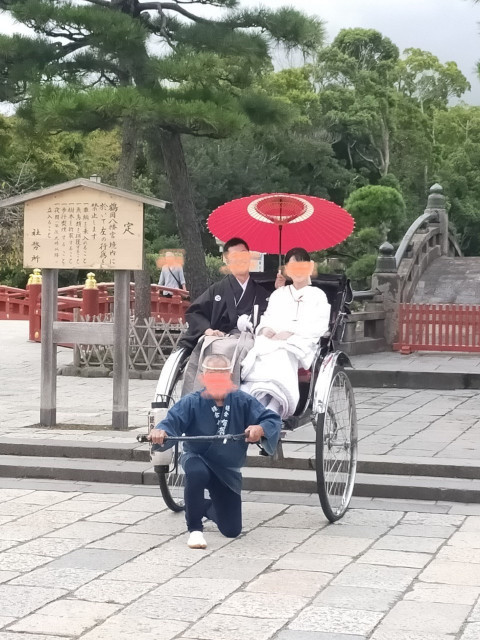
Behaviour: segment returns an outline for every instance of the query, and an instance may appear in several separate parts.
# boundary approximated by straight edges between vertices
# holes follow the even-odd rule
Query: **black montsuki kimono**
[[[235,277],[231,274],[212,285],[191,304],[186,314],[186,320],[188,324],[188,330],[179,341],[178,346],[187,348],[190,352],[194,348],[198,340],[204,333],[206,329],[210,328],[228,333],[237,328],[237,319],[244,314],[251,315],[253,320],[254,307],[258,304],[258,315],[257,322],[266,309],[270,294],[250,277],[245,292]]]

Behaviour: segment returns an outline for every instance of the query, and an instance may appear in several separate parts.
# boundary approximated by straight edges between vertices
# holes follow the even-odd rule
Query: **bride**
[[[254,347],[247,355],[242,364],[242,384],[241,389],[257,398],[261,403],[279,413],[282,418],[286,418],[294,413],[299,400],[298,368],[308,369],[311,365],[316,351],[318,340],[328,330],[330,315],[330,306],[323,290],[310,285],[314,266],[307,251],[301,248],[294,248],[287,253],[285,259],[285,273],[292,280],[292,284],[280,287],[271,294],[267,308],[257,328]]]

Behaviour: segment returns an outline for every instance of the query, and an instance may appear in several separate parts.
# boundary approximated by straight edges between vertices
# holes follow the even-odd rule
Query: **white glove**
[[[244,315],[239,316],[237,323],[237,327],[240,332],[243,332],[248,331],[253,332],[253,325],[251,321],[250,320],[250,316],[246,314],[242,314]]]

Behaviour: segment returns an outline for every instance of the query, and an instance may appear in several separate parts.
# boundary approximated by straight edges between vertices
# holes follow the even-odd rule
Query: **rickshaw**
[[[331,306],[329,329],[320,339],[312,366],[309,370],[299,370],[300,399],[294,415],[285,422],[279,447],[288,442],[293,431],[311,421],[315,430],[315,442],[301,441],[305,444],[315,444],[315,457],[314,461],[317,491],[324,514],[331,523],[339,520],[347,510],[354,488],[357,460],[357,420],[352,386],[344,367],[352,367],[347,355],[337,348],[342,338],[353,295],[349,282],[344,275],[325,274],[312,278],[312,285],[323,289]],[[181,397],[184,371],[188,360],[188,353],[180,348],[169,356],[161,372],[149,415],[149,429],[154,428],[170,408]],[[184,511],[183,497],[184,475],[180,462],[181,444],[188,437],[183,437],[167,452],[152,452],[151,457],[158,480],[161,493],[167,507],[176,512]],[[275,279],[264,274],[251,274],[267,290],[273,291]],[[217,438],[224,440],[224,436],[208,436],[209,440]]]

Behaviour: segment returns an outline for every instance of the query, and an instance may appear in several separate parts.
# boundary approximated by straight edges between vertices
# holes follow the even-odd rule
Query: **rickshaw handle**
[[[234,441],[245,440],[245,433],[239,434],[230,434],[220,435],[216,434],[207,436],[166,436],[165,441],[175,442],[194,441],[198,442],[219,441]],[[144,434],[139,434],[136,438],[138,442],[144,443],[147,442],[151,442],[148,436]]]

